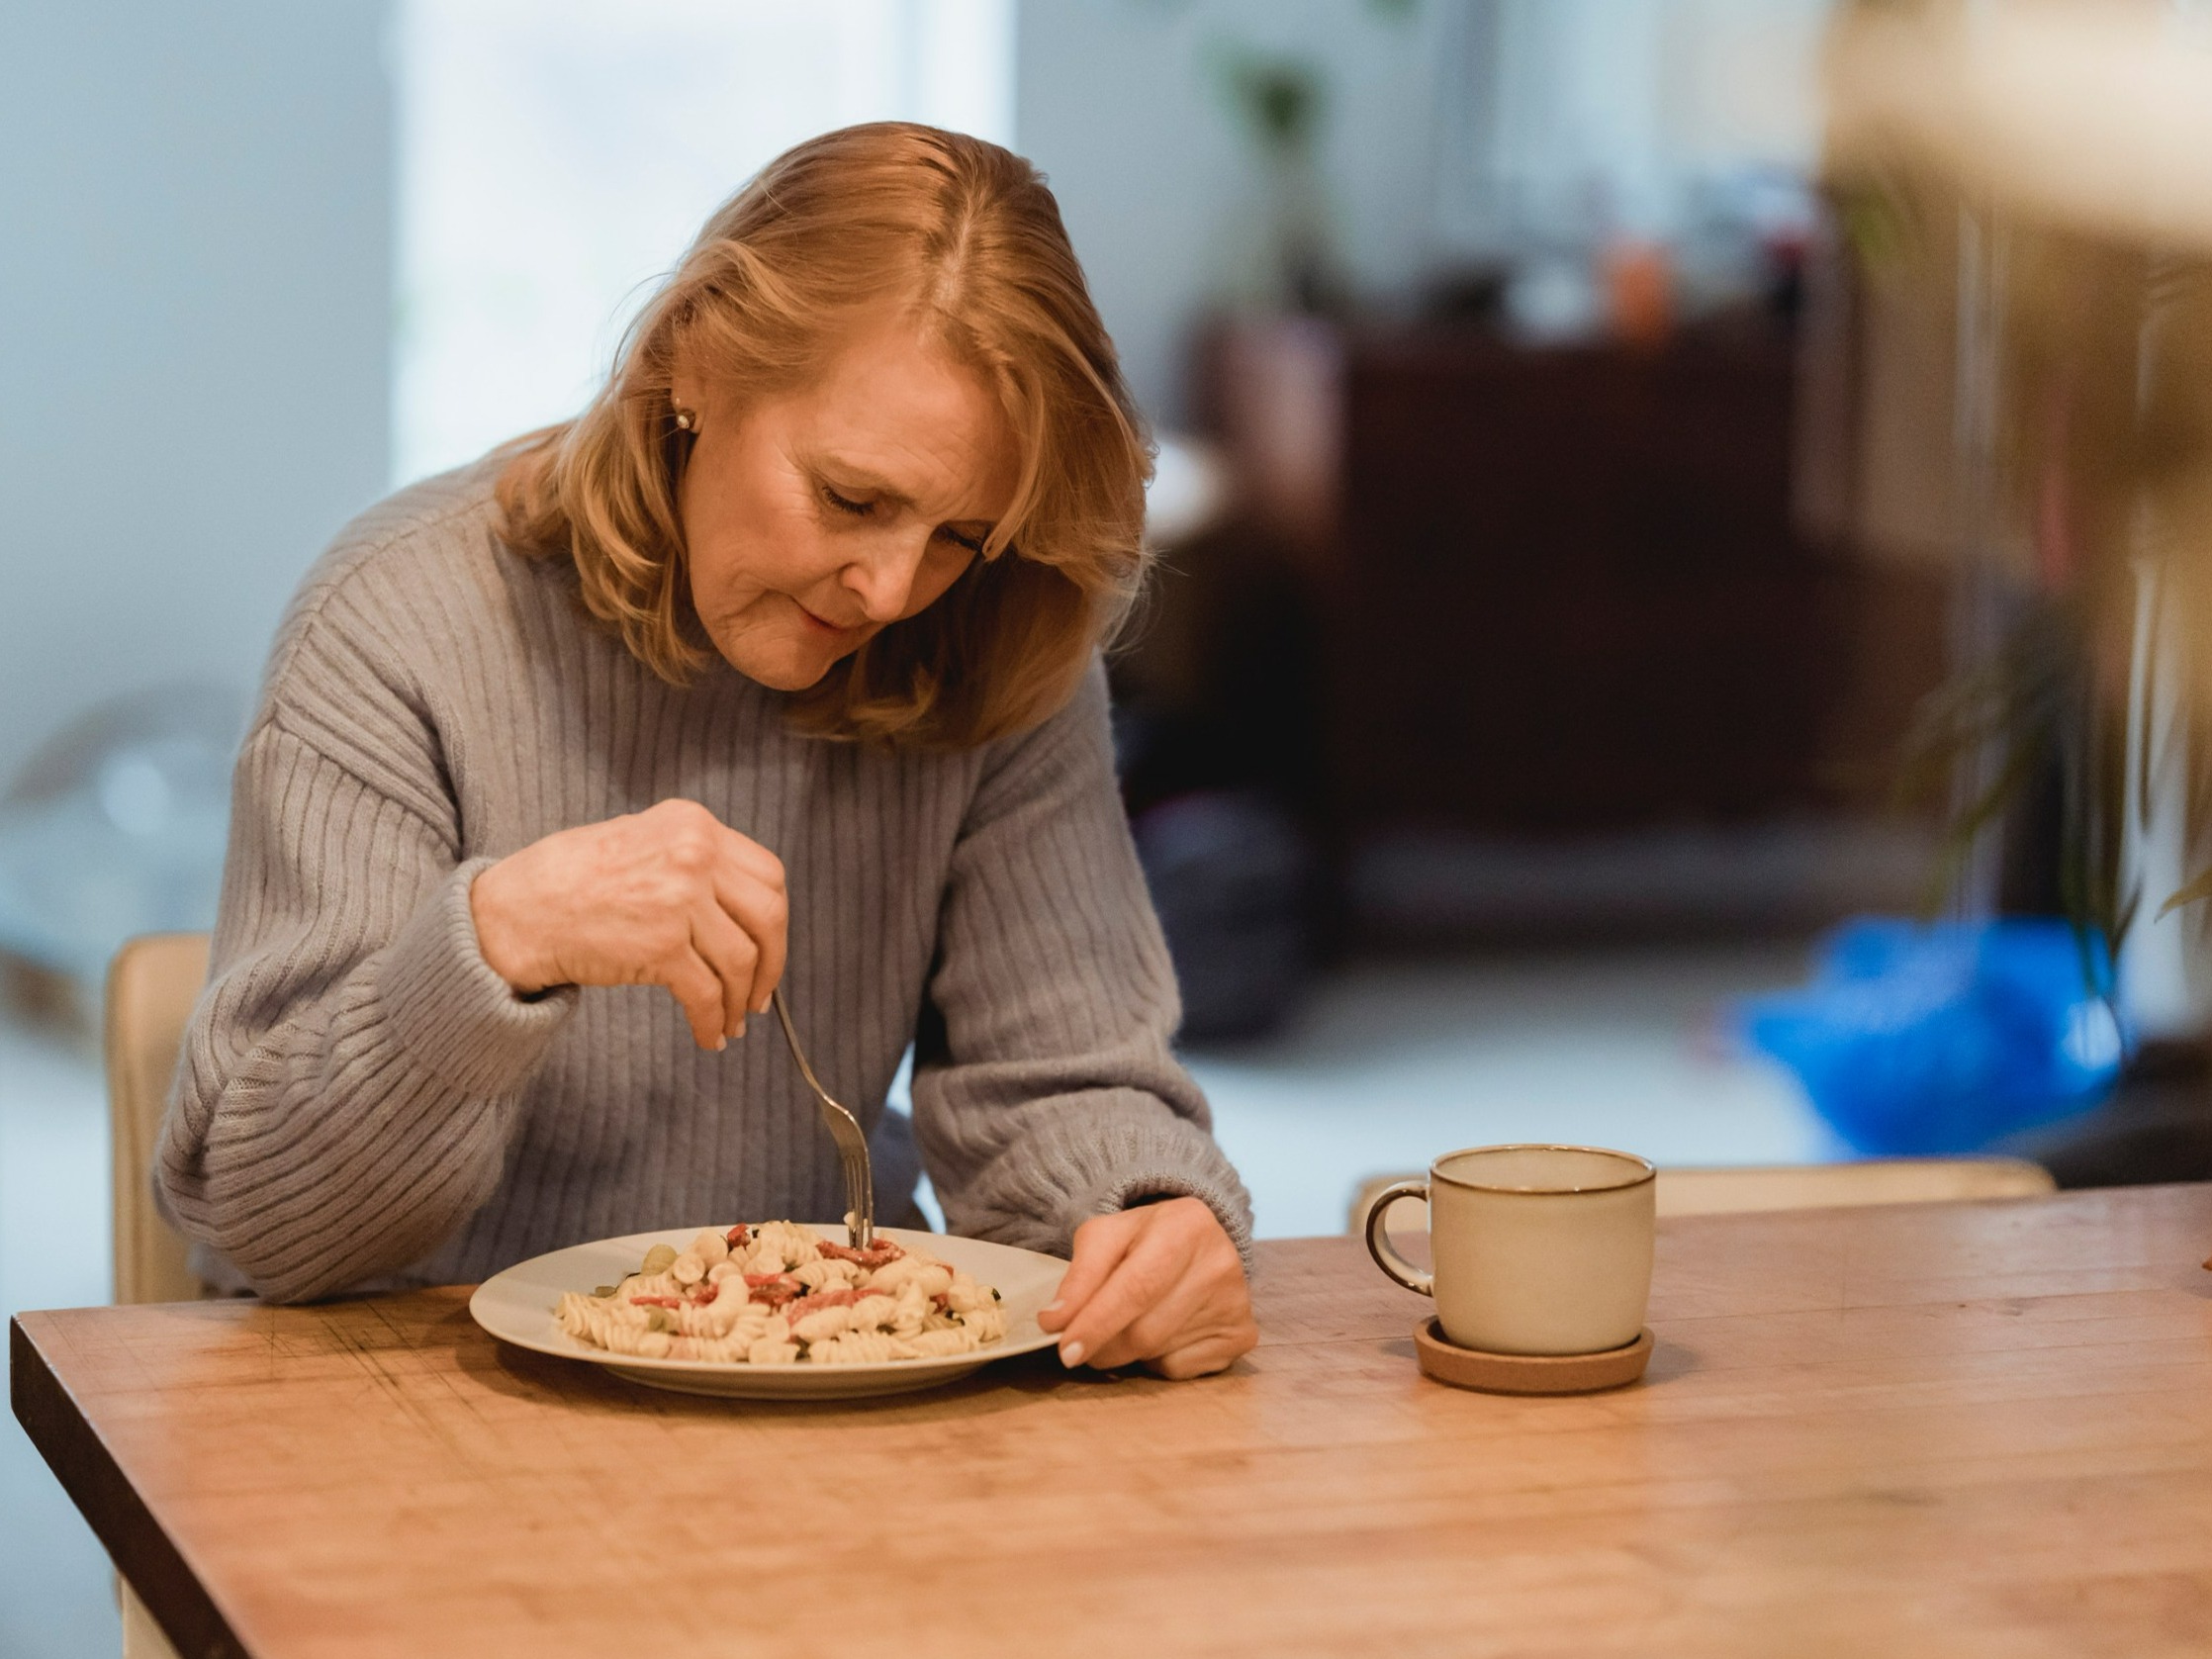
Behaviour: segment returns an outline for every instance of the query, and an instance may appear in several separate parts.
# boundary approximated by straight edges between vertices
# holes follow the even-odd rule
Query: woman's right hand
[[[787,909],[783,867],[774,853],[724,825],[695,801],[671,799],[638,813],[551,834],[482,871],[471,888],[471,908],[482,958],[517,991],[526,994],[563,984],[662,984],[682,1003],[698,1046],[717,1051],[743,1030],[748,1012],[766,1012],[785,962]]]

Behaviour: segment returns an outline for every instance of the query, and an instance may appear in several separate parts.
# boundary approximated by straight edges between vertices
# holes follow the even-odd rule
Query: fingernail
[[[770,1009],[772,1000],[771,996],[763,996],[757,1003],[751,1011],[756,1014],[766,1014]]]
[[[724,1051],[727,1046],[727,1039],[718,1035],[713,1046],[714,1052],[718,1053]]]
[[[1060,1346],[1060,1354],[1065,1367],[1072,1368],[1081,1364],[1086,1351],[1085,1345],[1080,1341],[1073,1341]]]
[[[1063,1305],[1061,1301],[1056,1300],[1040,1308],[1040,1315],[1051,1315],[1060,1312]]]
[[[741,1019],[738,1023],[734,1034],[736,1038],[741,1038],[745,1035],[746,1027],[746,1021]]]

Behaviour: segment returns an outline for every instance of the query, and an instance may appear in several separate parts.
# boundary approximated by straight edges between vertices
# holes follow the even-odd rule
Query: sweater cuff
[[[1249,1202],[1241,1185],[1233,1180],[1225,1182],[1194,1170],[1160,1167],[1123,1169],[1070,1201],[1066,1229],[1069,1239],[1082,1222],[1157,1199],[1189,1196],[1201,1200],[1212,1210],[1238,1249],[1248,1276],[1253,1264]]]
[[[482,960],[469,899],[474,878],[496,861],[483,857],[460,865],[417,911],[384,953],[376,988],[398,1046],[418,1067],[475,1099],[497,1099],[516,1092],[536,1065],[577,1000],[577,987],[566,986],[526,999]]]

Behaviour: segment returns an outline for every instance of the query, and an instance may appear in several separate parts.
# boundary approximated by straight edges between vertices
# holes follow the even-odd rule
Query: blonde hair
[[[1037,723],[1060,706],[1134,601],[1147,570],[1142,526],[1151,449],[1049,189],[1030,163],[985,140],[906,123],[879,123],[835,131],[789,149],[718,210],[626,335],[609,379],[579,417],[516,441],[497,483],[506,539],[521,551],[573,560],[584,604],[658,676],[682,684],[710,653],[691,605],[676,486],[691,439],[675,426],[670,383],[679,348],[713,380],[749,396],[785,392],[823,371],[855,321],[887,303],[901,304],[994,393],[1020,454],[1013,504],[962,577],[929,608],[884,628],[791,703],[794,722],[819,735],[938,748],[969,746]]]

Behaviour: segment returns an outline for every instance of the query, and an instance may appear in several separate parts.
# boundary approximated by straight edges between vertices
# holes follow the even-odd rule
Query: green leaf
[[[2161,918],[2182,906],[2212,896],[2212,868],[2200,874],[2165,901],[2158,914]]]

